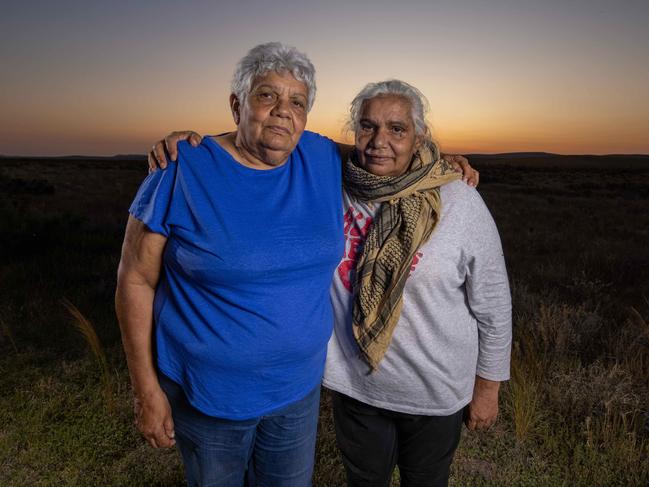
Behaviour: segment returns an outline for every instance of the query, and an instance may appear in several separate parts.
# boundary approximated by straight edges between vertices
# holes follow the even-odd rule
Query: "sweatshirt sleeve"
[[[476,374],[485,379],[497,381],[507,380],[510,376],[510,367],[512,331],[511,297],[501,242],[495,223],[484,202],[477,191],[471,189],[469,201],[469,244],[466,259],[467,272],[466,281],[466,289],[469,306],[478,323],[479,349]]]

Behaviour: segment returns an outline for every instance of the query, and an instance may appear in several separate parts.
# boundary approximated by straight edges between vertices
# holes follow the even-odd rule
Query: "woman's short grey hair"
[[[295,79],[304,83],[307,89],[307,112],[312,108],[316,94],[315,69],[308,57],[293,47],[285,45],[279,42],[271,42],[255,46],[238,62],[231,84],[231,90],[237,97],[241,103],[245,102],[247,96],[250,91],[255,77],[262,76],[270,72],[283,73],[287,72],[292,74]]]
[[[410,102],[412,116],[415,126],[416,134],[424,138],[425,141],[432,142],[432,137],[430,128],[426,120],[426,116],[429,109],[429,104],[426,98],[418,89],[403,81],[394,79],[390,79],[385,81],[367,84],[356,96],[353,100],[350,107],[350,117],[346,128],[355,132],[358,128],[364,102],[377,96],[384,96],[391,95],[403,97]]]

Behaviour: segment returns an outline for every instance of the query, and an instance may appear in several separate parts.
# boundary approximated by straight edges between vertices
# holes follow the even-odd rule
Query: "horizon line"
[[[649,153],[607,153],[603,154],[585,153],[560,153],[541,151],[523,151],[501,152],[470,152],[456,151],[451,154],[470,156],[496,156],[519,155],[542,156],[563,156],[561,157],[574,156],[603,157],[619,157],[623,156],[638,157],[649,157]],[[6,154],[0,154],[0,158],[5,159],[9,159],[13,158],[20,159],[35,159],[39,158],[54,159],[66,159],[75,158],[98,159],[129,158],[139,158],[146,159],[148,154],[138,153],[118,153],[110,155],[93,155],[75,154],[53,155],[28,155]]]

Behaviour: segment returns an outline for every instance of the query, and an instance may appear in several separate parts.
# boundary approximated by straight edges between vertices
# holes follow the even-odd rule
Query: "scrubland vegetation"
[[[622,160],[570,166],[570,160],[546,160],[516,168],[516,161],[499,158],[475,158],[482,175],[480,190],[499,225],[509,270],[514,304],[514,338],[512,380],[502,387],[500,421],[487,433],[464,433],[453,467],[451,486],[645,486],[649,484],[649,162],[636,159],[625,168]],[[143,161],[25,160],[0,160],[0,369],[0,485],[163,486],[183,485],[182,466],[176,451],[152,451],[133,428],[129,385],[112,305],[117,261],[128,204],[145,172]],[[344,475],[335,446],[329,398],[323,395],[315,486],[344,486]]]

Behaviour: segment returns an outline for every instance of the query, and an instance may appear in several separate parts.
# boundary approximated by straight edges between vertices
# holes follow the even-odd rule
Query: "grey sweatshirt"
[[[330,341],[323,384],[328,388],[377,407],[405,413],[428,415],[451,415],[471,401],[475,375],[500,382],[509,378],[511,338],[511,300],[506,270],[500,240],[494,221],[477,191],[459,180],[441,187],[441,217],[429,241],[421,247],[411,266],[411,272],[405,286],[403,309],[389,348],[377,371],[370,374],[368,365],[361,359],[351,330],[352,300],[351,287],[354,265],[359,256],[359,247],[378,208],[354,200],[344,194],[346,254],[334,275],[331,292],[335,315],[334,333]]]

